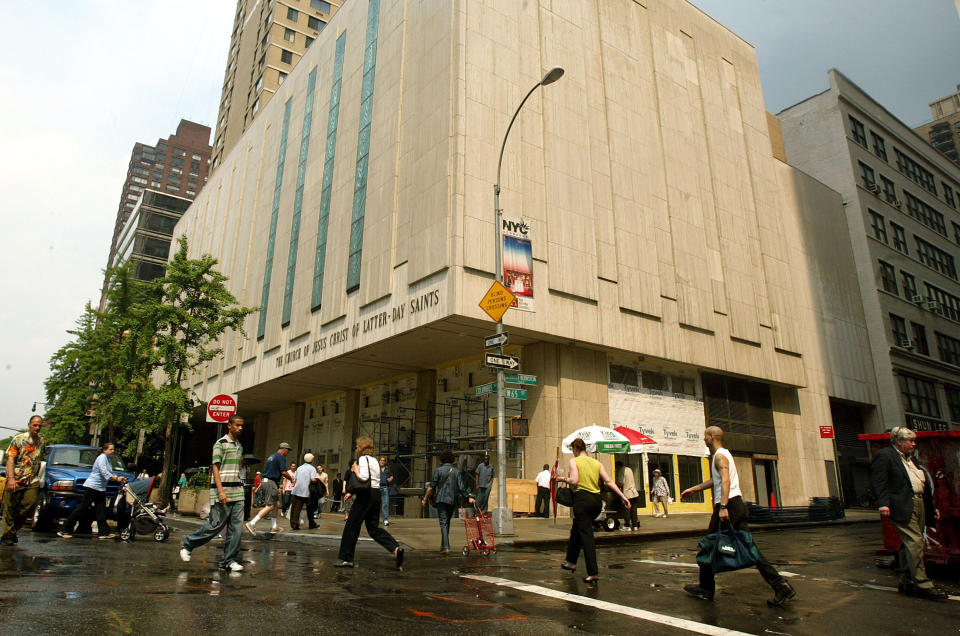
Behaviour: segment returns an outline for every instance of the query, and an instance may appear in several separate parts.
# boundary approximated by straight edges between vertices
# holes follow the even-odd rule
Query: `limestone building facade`
[[[254,453],[270,452],[281,440],[318,455],[330,474],[346,470],[354,436],[367,433],[396,465],[411,498],[418,495],[437,448],[452,447],[469,463],[491,447],[488,422],[494,400],[477,390],[494,376],[483,364],[483,340],[495,326],[477,305],[495,277],[493,185],[502,137],[520,100],[553,65],[565,68],[564,78],[535,92],[517,118],[504,151],[500,201],[507,229],[526,234],[531,256],[518,284],[529,312],[511,308],[503,320],[522,373],[538,378],[524,399],[507,399],[507,414],[527,419],[530,434],[509,440],[506,477],[531,479],[544,464],[556,462],[562,437],[589,423],[656,430],[663,452],[623,458],[645,479],[645,469],[669,466],[674,493],[705,477],[701,429],[714,422],[727,428],[747,499],[795,504],[839,492],[832,441],[819,433],[832,423],[831,402],[871,405],[877,400],[869,343],[843,214],[842,195],[774,158],[754,49],[686,1],[611,0],[576,2],[482,0],[409,3],[346,1],[233,148],[177,226],[193,252],[214,254],[241,304],[261,307],[240,333],[226,336],[223,356],[189,381],[200,397],[234,392],[255,436]],[[526,501],[521,482],[507,482],[511,508],[522,511]],[[692,502],[687,509],[709,509],[709,502]]]

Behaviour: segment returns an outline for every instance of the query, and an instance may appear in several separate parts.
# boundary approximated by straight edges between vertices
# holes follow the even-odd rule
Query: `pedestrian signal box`
[[[514,416],[509,418],[505,418],[505,438],[509,439],[514,438],[529,437],[529,422],[528,418],[518,416]],[[497,435],[497,418],[492,416],[489,420],[489,425],[490,437],[495,438]]]

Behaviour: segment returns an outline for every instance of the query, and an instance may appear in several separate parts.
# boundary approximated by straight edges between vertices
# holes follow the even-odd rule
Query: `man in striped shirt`
[[[211,507],[208,521],[197,531],[183,539],[181,546],[180,557],[185,562],[190,561],[192,551],[218,535],[226,525],[227,530],[223,556],[218,567],[237,572],[245,568],[235,559],[239,551],[244,510],[244,491],[240,473],[243,460],[243,449],[239,439],[242,432],[244,421],[242,417],[235,415],[229,419],[227,427],[228,433],[214,443],[211,464]]]

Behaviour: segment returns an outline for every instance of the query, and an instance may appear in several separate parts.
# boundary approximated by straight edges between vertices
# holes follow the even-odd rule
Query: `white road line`
[[[672,566],[695,568],[700,567],[695,563],[672,561],[664,561],[641,559],[633,559],[633,562],[657,565]],[[786,578],[790,578],[799,576],[799,574],[785,571],[781,571],[780,575]]]
[[[746,632],[741,632],[657,613],[555,590],[537,585],[526,584],[498,577],[469,574],[461,574],[462,578],[474,580],[511,588],[527,592],[625,615],[644,620],[674,627],[696,633],[723,636],[747,636]]]

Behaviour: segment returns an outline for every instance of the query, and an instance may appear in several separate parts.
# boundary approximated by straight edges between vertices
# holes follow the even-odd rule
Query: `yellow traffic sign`
[[[508,288],[498,281],[495,280],[479,304],[480,308],[495,322],[499,322],[514,301],[516,297]]]

